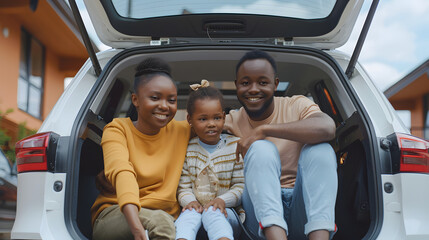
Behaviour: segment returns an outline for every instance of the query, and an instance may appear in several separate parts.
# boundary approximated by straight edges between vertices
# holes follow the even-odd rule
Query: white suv
[[[409,135],[387,100],[356,61],[377,3],[373,3],[355,53],[350,57],[334,49],[346,43],[364,0],[313,0],[253,1],[153,1],[85,0],[86,6],[99,38],[113,49],[95,54],[88,43],[90,58],[82,67],[45,120],[38,134],[18,142],[16,148],[18,167],[18,198],[16,219],[11,235],[13,239],[91,239],[90,207],[98,193],[93,178],[104,168],[100,143],[103,127],[115,117],[136,117],[130,102],[130,94],[136,65],[143,59],[150,56],[162,58],[171,65],[173,78],[177,83],[179,96],[177,108],[184,109],[189,85],[206,78],[223,92],[229,110],[239,108],[234,85],[236,63],[245,52],[257,48],[267,52],[277,61],[280,83],[276,96],[287,96],[300,94],[312,98],[337,124],[336,138],[331,143],[337,154],[339,187],[336,205],[336,222],[339,230],[333,239],[429,239],[429,163],[428,142]],[[74,0],[69,0],[87,43],[90,42],[84,28]],[[175,118],[184,119],[185,114],[183,110],[178,112]]]

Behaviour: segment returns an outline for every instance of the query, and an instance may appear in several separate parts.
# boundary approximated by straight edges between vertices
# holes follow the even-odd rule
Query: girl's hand
[[[199,213],[201,213],[203,211],[203,207],[201,205],[198,201],[193,201],[191,202],[182,209],[182,213],[183,212],[187,209],[191,210],[194,209]]]
[[[219,198],[216,198],[214,199],[208,203],[204,205],[204,211],[207,211],[210,206],[212,206],[214,212],[217,208],[218,209],[227,217],[227,212],[225,206],[225,201],[223,199]]]

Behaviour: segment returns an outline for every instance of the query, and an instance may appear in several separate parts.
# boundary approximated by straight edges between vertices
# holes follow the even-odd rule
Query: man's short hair
[[[244,55],[242,57],[239,61],[236,66],[236,75],[238,71],[238,70],[243,63],[248,60],[260,59],[264,59],[268,61],[271,65],[273,69],[275,75],[277,75],[277,67],[275,62],[273,58],[267,53],[263,51],[259,50],[253,50],[248,52]]]

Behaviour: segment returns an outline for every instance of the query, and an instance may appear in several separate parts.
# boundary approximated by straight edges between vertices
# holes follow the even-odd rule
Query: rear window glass
[[[188,14],[212,14],[216,13],[235,14],[245,14],[264,15],[305,19],[319,19],[327,17],[331,12],[337,0],[258,0],[254,1],[242,0],[233,1],[229,0],[210,1],[204,0],[184,0],[180,1],[174,0],[158,0],[154,1],[136,0],[111,0],[114,6],[119,15],[123,17],[140,19],[143,18],[150,18],[168,16],[174,16]]]

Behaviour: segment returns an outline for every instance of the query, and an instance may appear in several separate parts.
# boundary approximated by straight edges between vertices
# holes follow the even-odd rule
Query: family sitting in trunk
[[[332,119],[321,111],[316,104],[304,96],[273,97],[279,82],[276,64],[272,57],[263,51],[255,50],[247,53],[241,58],[236,67],[236,81],[237,97],[243,107],[226,115],[223,111],[222,97],[218,90],[207,86],[205,81],[194,87],[195,91],[190,94],[187,122],[173,120],[177,107],[177,90],[172,80],[168,65],[159,59],[148,58],[139,65],[135,76],[132,100],[138,115],[137,122],[129,119],[115,119],[104,128],[102,141],[105,169],[97,178],[101,191],[91,210],[93,221],[93,239],[146,239],[145,229],[150,239],[194,239],[202,223],[210,239],[233,239],[235,234],[240,233],[240,223],[235,214],[230,208],[242,205],[244,212],[239,210],[247,235],[255,239],[330,239],[336,231],[334,212],[337,188],[336,161],[335,153],[327,142],[335,137],[335,125]],[[221,134],[222,129],[233,135]],[[195,133],[198,137],[189,139]],[[179,203],[183,207],[181,215]]]

